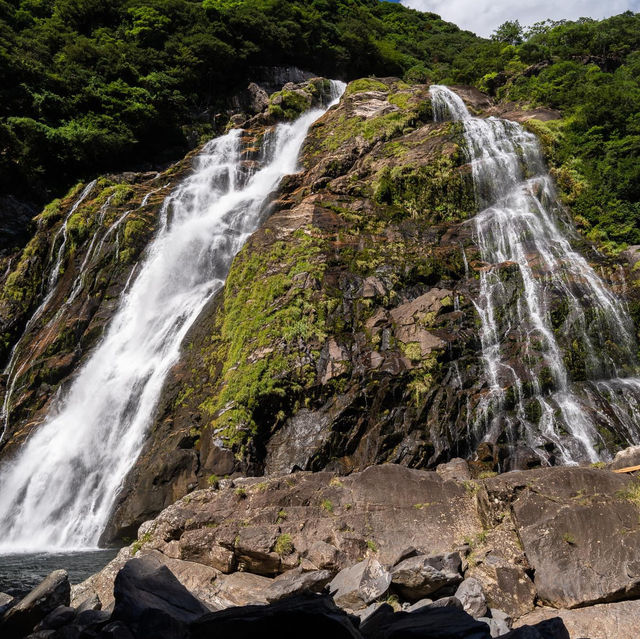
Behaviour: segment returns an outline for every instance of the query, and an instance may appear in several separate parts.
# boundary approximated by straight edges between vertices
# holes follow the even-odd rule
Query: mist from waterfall
[[[159,229],[123,298],[103,339],[76,376],[58,409],[33,433],[15,458],[6,462],[0,472],[0,552],[88,548],[96,546],[109,517],[123,480],[141,452],[167,373],[179,358],[181,341],[209,300],[223,285],[234,256],[261,223],[269,198],[283,177],[298,170],[298,155],[310,126],[325,110],[316,108],[290,124],[281,124],[265,134],[258,163],[243,162],[242,130],[234,130],[208,143],[195,161],[194,172],[167,197],[160,211]],[[337,102],[346,85],[340,82],[332,82],[332,99]]]

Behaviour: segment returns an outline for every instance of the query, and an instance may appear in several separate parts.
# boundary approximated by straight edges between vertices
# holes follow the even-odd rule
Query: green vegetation
[[[334,510],[334,506],[332,502],[330,500],[326,499],[322,501],[321,506],[322,510],[330,514],[333,514]]]
[[[286,556],[292,554],[294,547],[292,540],[291,535],[287,533],[284,533],[279,536],[276,541],[274,547],[274,551],[281,556]]]
[[[601,21],[582,19],[575,22],[543,22],[524,32],[517,23],[507,23],[498,30],[491,41],[481,41],[469,47],[456,56],[444,81],[472,83],[502,100],[512,100],[529,106],[545,106],[561,110],[563,117],[559,122],[529,123],[535,132],[541,135],[565,202],[570,205],[578,223],[588,238],[613,251],[640,242],[640,14],[627,13]]]
[[[478,38],[433,15],[420,13],[392,3],[364,0],[5,0],[0,3],[0,149],[0,191],[37,197],[42,203],[72,183],[109,170],[122,170],[150,162],[160,163],[181,156],[189,148],[227,123],[215,118],[230,96],[244,88],[260,67],[295,66],[329,77],[357,78],[370,75],[423,77],[427,68],[445,68],[462,49]],[[288,95],[283,112],[290,117],[300,105]]]

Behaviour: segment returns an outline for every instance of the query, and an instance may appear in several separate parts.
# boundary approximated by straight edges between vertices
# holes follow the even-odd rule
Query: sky
[[[499,25],[508,20],[518,19],[524,27],[541,20],[550,19],[576,19],[580,17],[605,18],[629,10],[640,13],[640,0],[431,0],[400,0],[403,5],[415,9],[436,13],[446,20],[454,23],[460,27],[474,32],[481,36],[488,37]]]

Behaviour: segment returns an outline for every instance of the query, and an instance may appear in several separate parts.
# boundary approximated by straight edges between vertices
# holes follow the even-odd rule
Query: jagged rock
[[[562,619],[567,629],[570,639],[614,639],[633,638],[638,636],[638,621],[640,617],[640,600],[635,600],[606,604],[602,604],[571,610],[544,608],[537,609],[521,618],[514,624],[516,627],[534,625],[546,620],[558,617]]]
[[[391,574],[393,586],[403,597],[411,601],[416,601],[426,596],[454,586],[462,581],[461,566],[461,559],[459,553],[451,553],[446,555],[432,556],[418,556],[409,558],[402,561],[394,567]]]
[[[118,574],[114,586],[115,604],[111,620],[122,622],[142,636],[154,636],[153,632],[163,630],[161,636],[173,637],[177,629],[182,628],[207,613],[208,609],[181,584],[166,566],[160,566],[153,560],[142,558],[135,558],[128,561]]]
[[[21,637],[27,634],[50,613],[60,606],[68,606],[70,602],[70,586],[67,572],[63,570],[56,570],[48,576],[25,597],[5,612],[0,623],[0,630],[3,636],[9,639],[13,637]]]
[[[375,559],[367,559],[338,573],[329,585],[329,590],[336,604],[341,607],[353,610],[359,610],[386,594],[391,583],[391,574]]]
[[[192,639],[211,639],[211,637],[227,637],[235,639],[253,639],[257,637],[278,637],[282,639],[299,639],[303,637],[322,639],[359,639],[360,635],[346,614],[341,610],[327,597],[309,594],[290,597],[269,606],[255,606],[233,609],[209,614],[192,624],[190,629]]]
[[[491,639],[488,626],[475,620],[464,612],[451,607],[433,608],[428,606],[412,613],[400,612],[394,614],[393,609],[388,605],[384,605],[377,609],[362,625],[360,631],[365,639],[390,639],[398,637],[428,637],[436,639],[455,639],[459,638],[470,639]]]
[[[478,580],[471,578],[467,578],[460,584],[455,593],[455,597],[461,602],[464,610],[466,612],[475,618],[479,618],[485,616],[488,610],[484,593],[481,584]]]
[[[300,569],[295,569],[286,572],[276,578],[270,583],[265,592],[265,597],[268,602],[272,603],[281,599],[304,592],[309,592],[320,593],[331,579],[331,574],[328,570],[323,570],[304,572]]]
[[[252,526],[240,528],[236,540],[236,555],[241,569],[257,574],[266,575],[277,575],[280,565],[280,557],[277,553],[272,551],[278,538],[279,532],[278,526]]]
[[[534,609],[537,593],[533,583],[522,566],[516,565],[494,552],[490,552],[469,569],[466,574],[480,581],[488,603],[491,607],[495,607],[505,611],[513,618],[518,618]]]
[[[463,481],[472,479],[468,464],[465,459],[455,458],[446,463],[440,464],[436,467],[436,471],[444,480]]]

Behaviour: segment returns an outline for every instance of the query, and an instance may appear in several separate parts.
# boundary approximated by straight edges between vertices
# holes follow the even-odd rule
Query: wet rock
[[[343,570],[329,583],[329,591],[339,607],[355,610],[359,610],[386,594],[391,583],[391,574],[375,559],[370,558]]]
[[[20,637],[29,633],[44,618],[60,606],[68,606],[70,602],[70,586],[67,572],[63,570],[58,570],[53,572],[47,577],[27,595],[15,605],[5,612],[0,623],[0,631],[3,637]]]
[[[305,592],[309,592],[320,593],[331,580],[332,575],[328,570],[323,570],[304,572],[300,569],[295,569],[282,574],[273,580],[266,589],[265,594],[265,598],[271,603],[287,597]]]
[[[227,610],[207,615],[191,625],[190,631],[192,639],[210,639],[214,637],[227,637],[235,639],[253,639],[257,637],[277,637],[281,639],[299,639],[303,637],[323,639],[359,639],[360,635],[347,615],[334,604],[330,598],[317,595],[308,594],[290,597],[269,606],[254,606]]]
[[[166,636],[171,636],[175,628],[185,628],[190,623],[208,612],[207,608],[182,585],[166,566],[158,566],[156,562],[143,558],[134,558],[126,563],[117,575],[114,586],[115,604],[111,620],[124,622],[135,633],[138,628],[142,636],[154,636],[152,631],[154,623],[167,630]]]
[[[451,607],[434,608],[430,607],[424,607],[412,613],[401,612],[394,614],[393,609],[388,605],[383,605],[361,625],[360,631],[365,639],[388,639],[404,637],[429,637],[447,639],[461,638],[468,639],[490,639],[489,627],[484,623],[478,622],[464,612]]]
[[[485,616],[488,610],[484,593],[481,584],[478,580],[471,578],[466,578],[459,586],[456,591],[455,596],[462,604],[464,611],[475,618],[479,618]]]
[[[402,561],[394,567],[391,574],[393,587],[401,596],[410,601],[416,601],[434,593],[456,586],[462,581],[461,566],[461,559],[459,553],[451,553],[446,555],[432,556],[418,556],[409,558]]]

